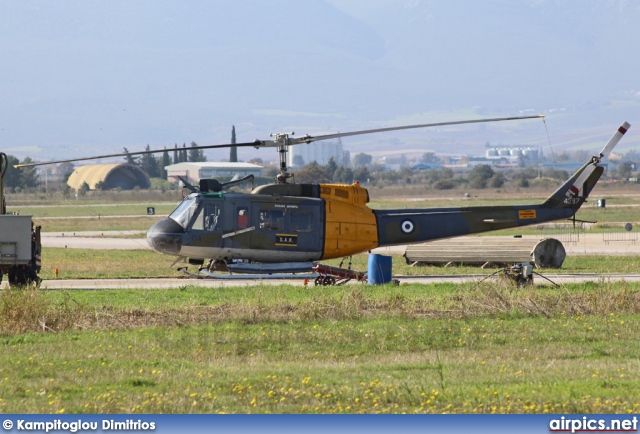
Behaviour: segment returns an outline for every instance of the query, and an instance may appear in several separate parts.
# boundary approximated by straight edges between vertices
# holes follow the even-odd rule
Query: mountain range
[[[143,149],[148,143],[152,149],[184,143],[213,144],[229,142],[234,124],[239,142],[267,138],[272,132],[293,131],[300,134],[356,130],[406,124],[541,113],[547,120],[453,127],[347,138],[342,141],[351,152],[383,152],[421,149],[460,154],[482,152],[485,144],[598,150],[624,119],[633,125],[620,148],[634,149],[640,140],[632,131],[640,116],[640,58],[633,53],[640,36],[640,3],[621,0],[224,0],[116,0],[87,2],[83,0],[0,0],[0,48],[5,66],[0,72],[0,152],[43,160]],[[277,159],[273,150],[241,150],[240,158]],[[209,151],[209,160],[225,159],[225,151]]]

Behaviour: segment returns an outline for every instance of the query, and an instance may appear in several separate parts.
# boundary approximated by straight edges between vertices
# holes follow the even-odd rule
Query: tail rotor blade
[[[629,123],[625,121],[614,134],[609,141],[602,150],[599,155],[600,158],[606,158],[621,139],[630,127]]]

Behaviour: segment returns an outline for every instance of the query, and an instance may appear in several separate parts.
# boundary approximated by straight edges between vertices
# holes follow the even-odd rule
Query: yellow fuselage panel
[[[325,233],[325,243],[323,259],[328,259],[347,256],[377,247],[378,241],[376,218],[371,209],[366,206],[368,199],[368,192],[357,183],[352,185],[326,184],[321,185],[321,196],[325,201],[326,218]]]

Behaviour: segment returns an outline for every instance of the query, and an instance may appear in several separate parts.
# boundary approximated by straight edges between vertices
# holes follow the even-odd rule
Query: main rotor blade
[[[529,116],[492,118],[472,120],[443,122],[381,128],[315,136],[306,135],[302,137],[293,138],[289,138],[285,141],[275,140],[257,140],[250,142],[231,144],[193,146],[186,148],[177,148],[179,150],[190,150],[211,149],[235,147],[253,147],[257,149],[264,147],[277,147],[285,145],[295,145],[304,143],[308,144],[317,141],[350,136],[369,134],[401,130],[433,127],[465,124],[482,123],[540,118],[544,118],[544,115],[531,115]],[[164,149],[123,153],[108,154],[97,156],[68,159],[15,165],[14,168],[21,168],[64,163],[93,160],[99,159],[151,154],[175,151],[176,147],[168,149]]]
[[[239,147],[256,146],[256,142],[247,142],[247,143],[213,145],[207,145],[184,148],[177,148],[154,150],[134,152],[110,154],[88,157],[84,157],[62,160],[21,164],[14,165],[14,168],[21,168],[63,163],[82,161],[93,160],[105,158],[124,157],[129,156],[150,154],[175,151],[177,149],[178,151],[196,149],[205,149],[226,148],[234,146]]]
[[[290,139],[291,143],[289,144],[311,143],[316,141],[351,136],[368,134],[392,131],[401,130],[423,128],[442,126],[456,125],[463,124],[482,123],[503,121],[539,118],[544,118],[546,115],[531,115],[529,116],[513,117],[493,118],[470,120],[420,124],[404,126],[382,128],[350,132],[330,134],[319,136],[308,136]]]

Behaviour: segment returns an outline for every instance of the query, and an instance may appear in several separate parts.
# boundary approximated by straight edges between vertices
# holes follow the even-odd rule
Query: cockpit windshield
[[[189,197],[184,199],[176,209],[171,213],[169,217],[186,229],[192,217],[196,211],[198,207],[198,202],[195,197]]]

